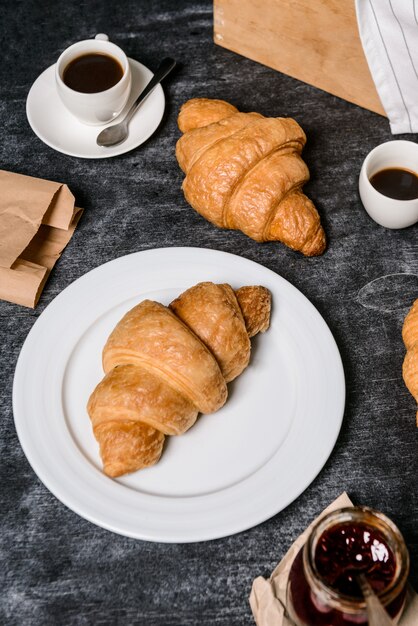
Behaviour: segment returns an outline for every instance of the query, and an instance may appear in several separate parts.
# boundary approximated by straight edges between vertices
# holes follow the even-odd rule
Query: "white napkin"
[[[391,130],[393,134],[418,132],[418,0],[356,0],[356,11],[361,40],[370,70],[383,106],[389,119]]]

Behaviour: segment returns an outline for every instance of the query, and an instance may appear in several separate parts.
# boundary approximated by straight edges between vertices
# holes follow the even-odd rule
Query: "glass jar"
[[[366,606],[360,589],[356,581],[356,575],[363,572],[396,624],[402,612],[404,606],[409,568],[409,555],[402,536],[395,524],[383,514],[367,507],[347,507],[332,512],[323,517],[313,528],[305,544],[296,557],[290,569],[287,592],[287,607],[289,615],[297,626],[340,626],[367,625]]]

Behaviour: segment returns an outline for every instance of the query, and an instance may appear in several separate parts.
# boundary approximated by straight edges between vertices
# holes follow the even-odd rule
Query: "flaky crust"
[[[176,145],[176,157],[182,170],[186,173],[204,152],[218,141],[229,137],[242,129],[252,122],[263,117],[257,113],[238,113],[220,120],[216,123],[212,123],[206,126],[193,128],[190,132],[185,133],[178,141]]]
[[[271,312],[271,294],[269,290],[262,286],[244,286],[235,291],[235,294],[244,318],[248,335],[250,338],[261,332],[262,334],[269,328]]]
[[[106,474],[115,477],[130,471],[135,471],[152,465],[159,460],[163,447],[164,435],[179,435],[189,429],[195,422],[198,414],[196,407],[186,398],[173,389],[162,380],[138,366],[130,365],[122,365],[111,370],[96,387],[89,399],[87,408],[92,424],[94,434],[100,446],[100,452]]]
[[[226,381],[230,381],[237,377],[249,363],[251,346],[244,320],[239,304],[231,287],[227,284],[219,285],[207,282],[199,284],[187,290],[171,303],[170,307],[179,318],[190,328],[195,332],[215,357]]]
[[[145,300],[129,311],[117,325],[107,341],[103,351],[103,368],[106,373],[118,365],[127,364],[137,365],[159,377],[187,398],[203,413],[212,413],[223,405],[227,397],[226,384],[215,358],[198,338],[166,307],[156,302]]]
[[[256,113],[232,113],[229,109],[226,118],[222,118],[226,103],[212,100],[211,111],[219,110],[219,119],[208,122],[205,115],[199,118],[199,99],[194,99],[191,108],[193,115],[188,119],[188,103],[183,105],[179,118],[181,129],[188,128],[176,144],[176,156],[180,166],[186,174],[183,184],[184,196],[194,209],[214,224],[223,228],[238,229],[257,241],[281,241],[290,247],[308,256],[321,254],[325,248],[325,235],[317,212],[313,204],[300,190],[309,177],[309,172],[300,155],[306,141],[305,133],[296,121],[290,118],[266,118]],[[202,109],[207,110],[209,100],[203,98]]]
[[[105,473],[113,477],[150,466],[159,460],[166,435],[180,435],[193,425],[199,412],[211,412],[223,405],[227,396],[226,382],[236,377],[248,364],[250,356],[249,336],[268,328],[270,309],[270,294],[264,287],[248,287],[233,291],[230,285],[205,282],[193,286],[172,302],[169,308],[157,302],[146,300],[131,309],[118,323],[109,337],[103,351],[103,366],[106,374],[90,396],[87,407],[95,436],[99,444]]]
[[[141,422],[123,421],[113,422],[109,421],[94,427],[94,434],[99,443],[104,472],[111,477],[116,477],[151,466],[158,461],[162,453],[165,437],[163,433]]]
[[[407,352],[404,359],[402,371],[404,381],[406,386],[418,403],[418,299],[416,299],[413,304],[404,321],[402,332],[403,339]],[[418,427],[418,410],[416,416],[416,424]]]
[[[402,336],[406,349],[409,350],[414,344],[418,342],[418,299],[416,299],[412,305],[406,317],[405,318],[402,330]]]
[[[93,427],[109,421],[140,421],[149,425],[167,435],[178,435],[183,433],[195,423],[198,413],[196,407],[189,399],[171,387],[162,379],[138,366],[132,365],[121,365],[111,370],[97,386],[89,399],[88,410]]]
[[[183,104],[180,110],[178,118],[178,124],[181,131],[186,132],[191,129],[209,125],[227,117],[237,112],[236,107],[222,100],[199,98],[194,98]]]

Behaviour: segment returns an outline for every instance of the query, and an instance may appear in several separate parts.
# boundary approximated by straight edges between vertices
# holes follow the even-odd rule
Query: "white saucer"
[[[52,148],[67,155],[85,158],[106,158],[116,156],[127,152],[137,147],[146,141],[156,130],[163,116],[165,105],[165,100],[163,88],[159,84],[143,103],[132,119],[129,126],[129,135],[126,141],[119,145],[108,148],[101,147],[96,144],[96,137],[103,128],[110,125],[109,123],[102,126],[89,126],[81,123],[64,106],[55,87],[55,67],[53,64],[39,76],[30,89],[27,100],[26,111],[29,123],[36,135],[45,143]],[[134,59],[129,59],[132,75],[132,92],[121,117],[152,77],[153,73],[146,67]],[[119,118],[115,119],[112,123],[116,123]]]

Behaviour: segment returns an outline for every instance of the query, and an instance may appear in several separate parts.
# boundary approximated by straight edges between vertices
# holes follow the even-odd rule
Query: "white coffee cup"
[[[398,229],[410,226],[418,222],[418,199],[402,200],[390,198],[377,191],[370,182],[370,178],[379,171],[389,168],[400,168],[412,171],[418,175],[418,144],[404,140],[394,140],[379,145],[368,154],[362,165],[359,178],[359,191],[361,200],[365,209],[372,219],[382,226],[391,229]]]
[[[109,41],[107,35],[100,34],[94,39],[84,40],[76,43],[67,48],[60,56],[55,67],[55,76],[58,93],[65,107],[80,121],[89,125],[102,125],[111,121],[122,111],[128,99],[131,89],[131,72],[128,59],[122,49]],[[84,93],[73,90],[64,83],[63,78],[64,70],[71,61],[80,56],[89,53],[99,53],[108,55],[116,59],[120,64],[123,71],[122,78],[112,87],[104,91],[93,93]]]

